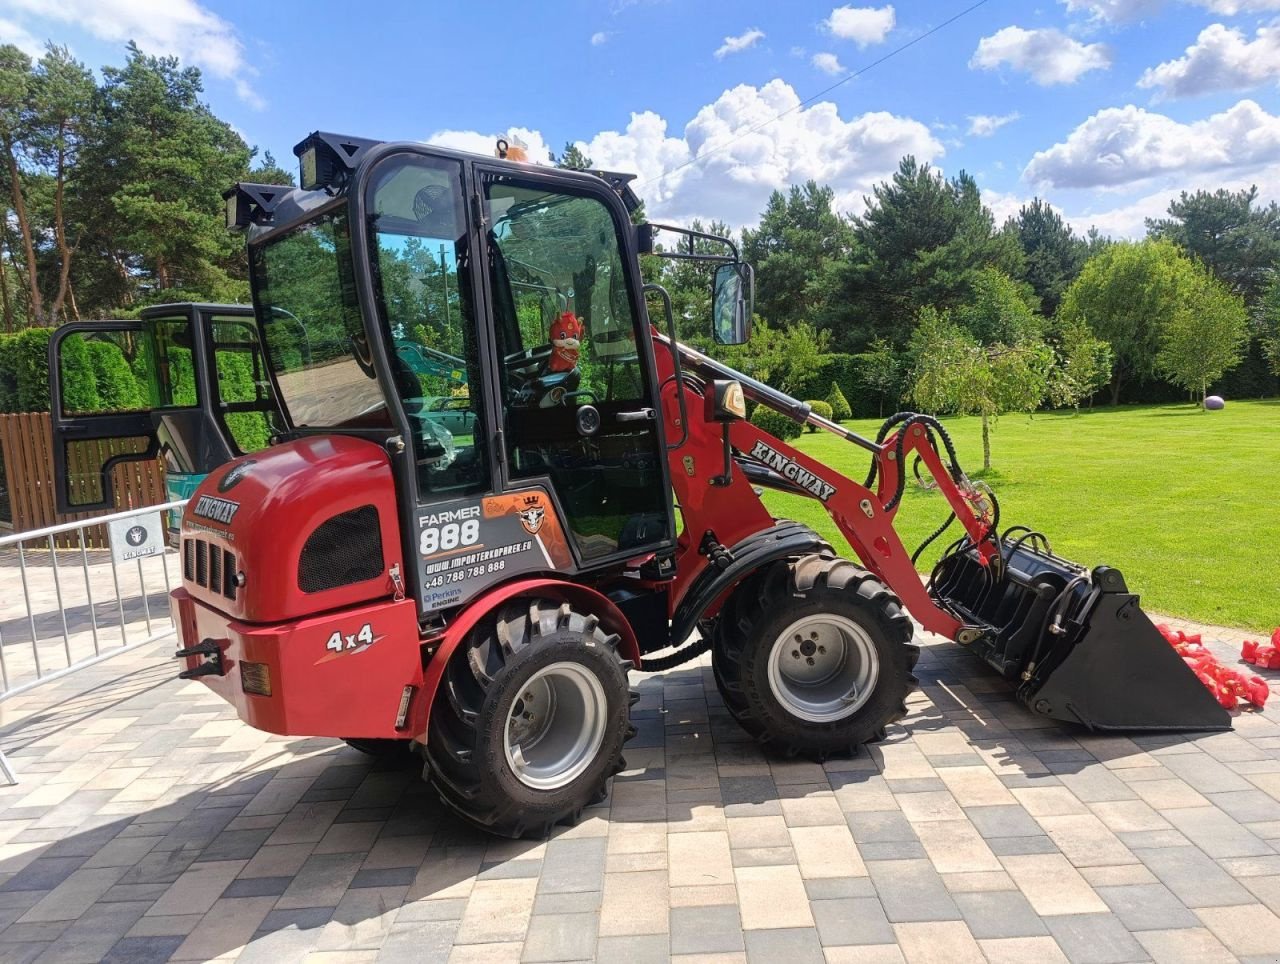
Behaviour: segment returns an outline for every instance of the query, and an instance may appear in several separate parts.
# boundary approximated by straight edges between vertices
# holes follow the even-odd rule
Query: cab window
[[[471,273],[460,163],[439,158],[405,157],[389,159],[373,176],[370,191],[370,226],[375,253],[375,285],[397,391],[410,420],[420,494],[426,499],[488,488],[489,470],[481,404],[479,352],[471,290]]]

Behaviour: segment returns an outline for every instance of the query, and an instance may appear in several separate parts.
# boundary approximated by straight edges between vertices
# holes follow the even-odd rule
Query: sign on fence
[[[116,562],[124,562],[158,554],[164,551],[164,528],[161,514],[157,512],[112,521],[108,523],[110,545],[113,558]]]

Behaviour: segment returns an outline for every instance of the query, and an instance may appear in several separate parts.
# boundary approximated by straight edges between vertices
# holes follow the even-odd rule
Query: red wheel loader
[[[603,796],[630,734],[628,670],[664,670],[711,650],[715,680],[731,714],[770,750],[818,759],[855,750],[903,715],[917,655],[911,619],[975,652],[1009,679],[1030,712],[1100,730],[1229,729],[1230,719],[1157,633],[1116,569],[1083,567],[1054,555],[1041,534],[1002,526],[996,496],[964,475],[943,424],[926,414],[895,414],[872,440],[816,415],[805,405],[677,341],[666,292],[641,280],[641,253],[701,260],[714,270],[712,333],[719,344],[743,342],[751,317],[752,273],[730,240],[630,220],[636,200],[625,175],[558,170],[428,147],[314,133],[298,145],[300,189],[238,184],[226,194],[229,226],[246,233],[256,318],[280,431],[268,449],[232,460],[201,483],[182,516],[183,587],[174,592],[185,678],[198,679],[235,705],[243,720],[273,733],[338,737],[371,752],[418,751],[443,801],[469,821],[501,835],[542,834]],[[931,473],[961,533],[924,581],[894,528],[910,461]],[[845,439],[871,460],[866,480],[850,479],[745,420],[748,400]],[[849,544],[849,559],[805,525],[774,518],[759,497],[768,488],[818,500]],[[684,239],[664,253],[653,239],[663,231]],[[454,361],[425,370],[409,361],[427,355]],[[666,309],[651,323],[645,295]]]

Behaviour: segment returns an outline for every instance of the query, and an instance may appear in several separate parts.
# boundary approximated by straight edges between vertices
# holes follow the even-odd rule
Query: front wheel
[[[555,824],[576,819],[583,808],[604,798],[609,777],[623,768],[622,745],[635,732],[629,721],[630,696],[626,676],[629,664],[617,654],[618,636],[604,634],[593,617],[545,600],[524,601],[506,606],[480,626],[451,657],[431,712],[426,750],[428,771],[444,803],[479,827],[504,836],[546,835]]]
[[[906,714],[905,699],[918,682],[912,674],[919,648],[911,644],[912,627],[898,600],[874,576],[849,561],[821,552],[771,566],[746,580],[730,597],[717,623],[713,639],[713,671],[719,690],[734,718],[762,743],[787,755],[801,755],[816,759],[854,751],[859,745],[883,738],[886,726]]]

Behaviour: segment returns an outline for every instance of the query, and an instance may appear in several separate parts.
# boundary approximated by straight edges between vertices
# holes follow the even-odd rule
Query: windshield
[[[256,307],[264,335],[264,347],[284,406],[295,428],[348,427],[380,427],[390,425],[383,394],[375,377],[351,279],[346,210],[339,207],[314,221],[250,249]]]

